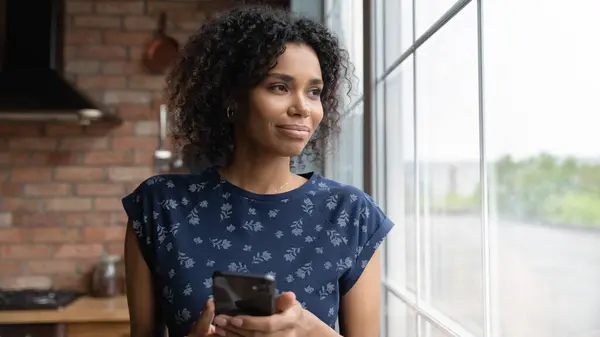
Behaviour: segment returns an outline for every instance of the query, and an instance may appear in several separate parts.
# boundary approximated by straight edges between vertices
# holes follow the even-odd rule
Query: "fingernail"
[[[221,329],[217,327],[215,333],[221,336],[226,336],[226,334],[225,330]]]
[[[241,327],[243,323],[243,320],[239,318],[231,318],[233,319],[229,322],[233,325],[237,327]]]
[[[220,326],[226,326],[227,324],[227,320],[225,318],[218,316],[214,318],[214,324]]]

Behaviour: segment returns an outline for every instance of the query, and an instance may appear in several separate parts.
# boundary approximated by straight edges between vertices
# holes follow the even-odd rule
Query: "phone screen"
[[[266,275],[259,275],[243,274],[227,272],[215,272],[213,275],[213,298],[215,305],[215,310],[216,314],[223,314],[231,316],[241,315],[260,316],[268,316],[273,314],[275,310],[275,281],[273,277]]]

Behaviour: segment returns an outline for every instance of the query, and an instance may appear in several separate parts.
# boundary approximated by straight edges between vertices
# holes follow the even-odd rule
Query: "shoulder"
[[[173,207],[184,206],[192,202],[201,195],[210,191],[209,185],[213,182],[209,169],[199,174],[162,174],[149,177],[142,182],[129,194],[122,198],[123,206],[130,219],[134,219],[143,215],[153,212],[155,207]]]
[[[366,193],[356,187],[325,178],[321,178],[317,183],[318,187],[314,196],[321,206],[321,212],[330,218],[335,218],[338,225],[344,225],[349,224],[348,221],[352,220],[352,225],[357,225],[371,217],[371,214],[376,214],[385,217],[384,213],[374,200]]]

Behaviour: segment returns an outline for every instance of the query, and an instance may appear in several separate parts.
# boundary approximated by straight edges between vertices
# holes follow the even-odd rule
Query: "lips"
[[[310,132],[310,128],[309,127],[305,125],[294,124],[290,124],[288,125],[279,125],[276,127],[286,130],[303,132]]]

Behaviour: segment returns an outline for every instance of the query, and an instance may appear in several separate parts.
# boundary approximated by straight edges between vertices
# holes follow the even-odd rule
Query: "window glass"
[[[409,49],[413,42],[413,21],[412,23],[413,11],[412,6],[413,0],[382,0],[384,4],[384,29],[382,33],[384,37],[385,59],[385,67],[384,71],[390,67],[400,56],[404,52]]]
[[[384,332],[383,336],[387,336],[417,337],[416,318],[415,312],[411,309],[401,300],[390,291],[384,292],[386,306],[384,310],[385,319]]]
[[[415,247],[416,229],[415,225],[416,217],[414,166],[415,167],[414,139],[413,68],[413,57],[410,56],[388,76],[383,84],[385,95],[385,169],[385,187],[386,213],[390,219],[401,226],[396,227],[388,236],[387,255],[387,280],[396,286],[408,287],[412,292],[416,291],[416,262]]]
[[[415,0],[415,16],[416,38],[418,38],[446,13],[456,3],[462,0]]]
[[[490,169],[490,221],[496,234],[497,298],[499,337],[590,337],[600,333],[600,150],[598,83],[600,76],[600,49],[597,42],[600,23],[597,18],[600,8],[599,1],[550,1],[541,6],[534,0],[486,1],[484,8],[484,89],[486,125],[487,165]]]
[[[420,257],[422,270],[421,297],[426,301],[476,335],[482,335],[483,315],[482,261],[480,177],[477,40],[476,2],[472,2],[416,51],[417,75],[416,90],[418,174],[419,201],[421,205],[421,215],[420,220],[422,253]]]

